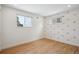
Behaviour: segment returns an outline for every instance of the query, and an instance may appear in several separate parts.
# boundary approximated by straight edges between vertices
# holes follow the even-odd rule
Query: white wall
[[[46,18],[44,24],[45,22],[44,26],[45,26],[44,34],[45,32],[45,37],[47,37],[47,38],[55,40],[66,43],[73,45],[79,46],[79,9],[73,9],[75,10],[71,10],[68,12],[69,11],[61,13],[53,15],[54,16],[50,16]],[[62,17],[60,16],[65,16],[62,18],[62,22],[60,23],[54,23],[53,20],[56,20],[57,17]]]
[[[3,33],[4,37],[3,44],[3,49],[14,46],[19,44],[28,42],[42,38],[42,35],[41,35],[43,27],[43,18],[40,16],[36,15],[23,11],[18,10],[3,6]],[[23,15],[32,17],[32,28],[29,28],[17,27],[16,23],[17,25],[16,19],[17,21],[16,17],[17,13],[19,15]]]
[[[2,25],[1,22],[2,24],[1,20],[2,22],[1,15],[2,17],[1,12],[1,4],[0,7],[0,51],[1,49],[2,45],[1,47],[2,39]]]

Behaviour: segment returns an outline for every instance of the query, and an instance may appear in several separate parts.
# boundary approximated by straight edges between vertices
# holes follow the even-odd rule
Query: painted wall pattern
[[[59,41],[70,44],[79,46],[79,9],[73,9],[75,10],[68,11],[54,15],[46,18],[44,21],[45,24],[44,25],[45,29],[44,27],[44,37],[51,38],[49,39],[54,39],[58,41]],[[62,21],[61,23],[56,23],[52,20],[56,20],[58,16],[59,17],[60,17],[63,16]]]

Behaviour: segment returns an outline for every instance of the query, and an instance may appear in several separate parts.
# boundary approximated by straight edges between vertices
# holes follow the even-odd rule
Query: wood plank
[[[6,49],[1,52],[1,54],[70,54],[79,53],[79,47],[74,46],[67,44],[59,42],[53,40],[49,40],[49,39],[44,38],[39,40],[38,40],[28,43],[24,44],[14,47]]]

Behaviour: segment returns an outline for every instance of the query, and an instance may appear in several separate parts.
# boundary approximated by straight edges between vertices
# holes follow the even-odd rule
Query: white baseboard
[[[36,40],[42,39],[44,37],[40,38],[34,39],[27,41],[23,41],[15,44],[9,45],[8,47],[4,47],[1,49],[5,49],[10,48],[16,46],[27,43],[29,43]],[[60,42],[71,45],[76,46],[78,46],[79,48],[79,45],[73,43],[69,43],[64,41],[60,41],[60,40],[53,38],[55,39],[53,39],[46,37],[47,39],[54,40]]]
[[[22,44],[29,43],[36,40],[42,39],[43,38],[39,38],[35,39],[32,39],[32,40],[19,42],[15,44],[10,45],[6,47],[5,46],[1,48],[3,49],[1,50],[5,49],[17,46]]]
[[[74,46],[75,46],[79,47],[79,45],[77,44],[65,41],[56,39],[54,38],[55,39],[49,38],[48,37],[46,38],[52,40],[56,41],[67,44]]]

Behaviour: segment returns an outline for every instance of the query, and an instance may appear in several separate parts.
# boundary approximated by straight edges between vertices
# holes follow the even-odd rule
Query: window
[[[57,23],[61,23],[62,21],[62,19],[61,18],[57,18]]]
[[[20,27],[32,27],[32,22],[30,17],[23,16],[19,15],[17,15],[17,26]]]

